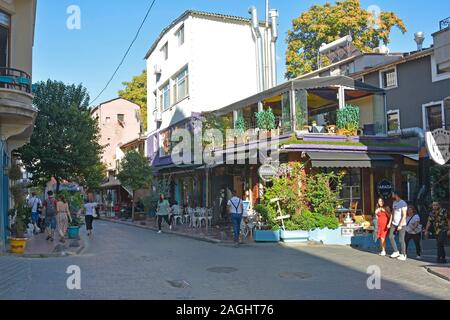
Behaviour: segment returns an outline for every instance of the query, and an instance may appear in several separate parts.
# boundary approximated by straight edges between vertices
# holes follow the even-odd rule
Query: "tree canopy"
[[[119,96],[132,102],[140,106],[141,114],[141,119],[143,123],[145,131],[147,128],[147,70],[145,70],[138,76],[133,77],[132,81],[128,82],[121,83],[126,87],[123,90],[119,91]]]
[[[292,29],[288,30],[287,41],[288,47],[286,55],[287,78],[291,79],[310,72],[316,70],[318,66],[317,61],[319,48],[324,43],[329,43],[347,35],[351,34],[353,38],[353,43],[357,49],[365,53],[371,52],[374,48],[379,47],[382,43],[386,45],[390,42],[390,37],[392,29],[396,27],[404,34],[407,30],[405,24],[394,12],[381,12],[376,16],[371,12],[361,7],[360,0],[342,0],[333,5],[328,2],[323,5],[315,5],[292,21]]]
[[[39,110],[32,136],[29,143],[18,150],[19,156],[28,172],[32,174],[32,181],[34,185],[45,185],[53,176],[58,184],[57,189],[63,180],[73,181],[87,187],[100,183],[102,178],[101,174],[97,175],[98,182],[94,182],[91,175],[101,164],[100,156],[103,149],[98,143],[99,135],[99,129],[96,122],[90,115],[89,104],[89,96],[86,89],[81,85],[67,85],[62,82],[49,80],[37,84],[33,104]]]
[[[149,188],[151,184],[152,180],[152,170],[148,158],[136,151],[129,151],[125,156],[121,162],[119,172],[117,177],[123,185],[130,188],[134,191],[141,189]]]

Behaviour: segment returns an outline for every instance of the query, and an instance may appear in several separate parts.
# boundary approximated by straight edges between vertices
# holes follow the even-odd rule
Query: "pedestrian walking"
[[[84,205],[85,217],[85,221],[86,225],[87,235],[90,236],[93,234],[93,224],[95,209],[97,207],[97,203],[95,203],[88,199]]]
[[[393,191],[392,196],[394,201],[393,206],[393,213],[388,224],[389,232],[389,238],[394,252],[390,257],[402,261],[406,261],[407,257],[405,238],[406,232],[406,225],[407,209],[408,205],[405,201],[401,199],[399,193]],[[399,252],[395,238],[395,233],[398,233],[401,251]]]
[[[380,240],[381,251],[380,256],[386,256],[386,242],[389,230],[388,226],[391,216],[391,212],[389,207],[385,205],[385,202],[383,198],[379,198],[377,204],[375,214],[377,222],[377,239]]]
[[[31,209],[32,213],[31,217],[33,226],[34,227],[33,232],[35,235],[39,233],[40,233],[41,230],[38,225],[39,223],[40,215],[39,210],[42,205],[41,201],[37,196],[35,192],[32,192],[32,196],[31,197],[28,201],[28,205]]]
[[[239,247],[240,242],[239,241],[240,232],[242,219],[243,215],[243,204],[242,199],[238,197],[236,192],[235,189],[232,193],[232,198],[228,201],[227,206],[229,214],[231,214],[232,226],[233,224],[234,239],[235,247]]]
[[[65,238],[67,233],[69,222],[70,221],[72,220],[70,212],[68,203],[63,195],[61,195],[58,202],[57,203],[57,227],[61,243],[65,243]]]
[[[421,241],[422,229],[421,220],[419,215],[414,205],[408,205],[406,233],[405,237],[406,249],[408,252],[408,247],[410,240],[413,240],[415,245],[416,251],[416,259],[421,259]]]
[[[425,239],[428,239],[430,227],[433,226],[435,231],[436,236],[437,248],[437,263],[446,264],[447,262],[446,258],[445,245],[447,237],[450,233],[450,216],[445,208],[442,208],[439,202],[433,202],[432,207],[432,211],[430,214],[427,225],[425,231]]]
[[[43,202],[43,206],[45,213],[45,219],[47,232],[47,236],[46,240],[54,241],[54,235],[57,225],[56,219],[57,211],[57,202],[55,198],[54,197],[53,191],[48,191],[47,195],[48,199]]]
[[[171,215],[169,218],[170,210],[170,205],[168,201],[165,198],[164,194],[160,194],[160,199],[157,205],[157,213],[158,230],[158,234],[162,234],[162,224],[163,218],[169,226],[169,229],[172,230],[172,224]]]

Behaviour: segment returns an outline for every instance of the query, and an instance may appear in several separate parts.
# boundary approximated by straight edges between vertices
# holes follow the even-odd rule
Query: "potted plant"
[[[243,116],[240,114],[237,118],[235,124],[235,129],[238,135],[244,138],[242,140],[244,143],[247,142],[247,138],[248,138],[246,134],[247,128],[247,124]]]
[[[271,135],[271,130],[274,130],[276,127],[276,120],[272,110],[269,106],[269,109],[258,112],[255,113],[256,120],[258,129],[264,130],[268,133],[267,134],[269,138]]]
[[[8,228],[11,234],[9,241],[10,241],[11,253],[16,254],[22,254],[25,252],[27,241],[28,240],[25,236],[26,226],[30,223],[31,219],[31,211],[29,207],[24,204],[20,204],[14,209],[10,210],[9,214],[10,216],[10,227]]]
[[[279,226],[275,222],[275,218],[273,212],[271,213],[267,207],[262,205],[255,205],[254,209],[261,217],[265,224],[260,230],[255,230],[254,235],[254,242],[280,242],[280,230]]]
[[[81,217],[75,216],[73,216],[69,225],[68,230],[68,235],[69,239],[78,239],[79,235],[80,228],[84,225],[84,223]]]
[[[357,132],[360,126],[360,108],[350,105],[346,105],[345,107],[337,112],[337,126],[339,135],[350,136],[357,136]]]

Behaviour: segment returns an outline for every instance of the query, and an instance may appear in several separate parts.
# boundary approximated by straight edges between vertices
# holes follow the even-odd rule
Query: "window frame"
[[[170,81],[167,81],[160,89],[160,102],[161,106],[160,107],[162,112],[164,112],[170,109],[171,107],[171,94]],[[167,93],[168,102],[167,104],[167,108],[165,108],[166,101],[165,97],[166,91]]]
[[[398,75],[397,66],[393,66],[393,67],[386,68],[379,71],[379,74],[380,88],[387,90],[398,88]],[[395,85],[391,86],[385,86],[384,83],[384,75],[389,71],[390,71],[393,70],[395,75]]]
[[[438,67],[434,54],[430,57],[431,68],[432,76],[432,83],[450,79],[450,72],[448,72],[441,74],[438,73]]]
[[[125,114],[117,114],[117,121],[125,123]],[[123,119],[120,119],[121,118]]]
[[[12,25],[12,18],[11,14],[5,11],[0,9],[0,13],[4,14],[9,17],[8,22],[9,22],[8,25],[0,24],[0,26],[7,28],[8,32],[7,47],[8,45],[7,52],[7,59],[5,68],[10,68],[11,64],[11,45]]]
[[[181,47],[185,42],[185,28],[184,24],[182,24],[175,33],[175,35],[177,38],[178,47]]]
[[[439,127],[445,129],[446,124],[445,121],[445,113],[444,100],[440,100],[442,101],[436,101],[427,103],[422,105],[423,128],[423,130],[427,132],[428,130],[428,125],[427,108],[435,106],[441,106],[441,111],[442,127]]]
[[[188,66],[187,66],[180,70],[173,78],[174,86],[173,84],[174,90],[173,94],[174,96],[174,103],[176,104],[189,97],[189,70]],[[179,86],[182,81],[185,81],[185,94],[184,96],[180,98],[179,95]],[[181,79],[180,77],[184,72],[184,75]]]
[[[400,110],[398,109],[394,109],[387,111],[386,115],[387,121],[387,131],[390,132],[395,132],[399,130],[401,130],[401,125]],[[389,130],[389,116],[395,114],[397,114],[398,120],[398,129],[396,130]]]
[[[169,43],[168,41],[162,46],[161,51],[163,56],[163,60],[166,61],[168,60],[169,56]]]

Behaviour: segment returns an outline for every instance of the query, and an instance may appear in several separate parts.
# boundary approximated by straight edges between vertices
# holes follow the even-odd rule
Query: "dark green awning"
[[[310,152],[308,154],[311,160],[312,167],[319,168],[365,168],[386,167],[390,167],[394,165],[394,160],[391,156],[387,155],[375,154],[357,153],[331,152]]]

